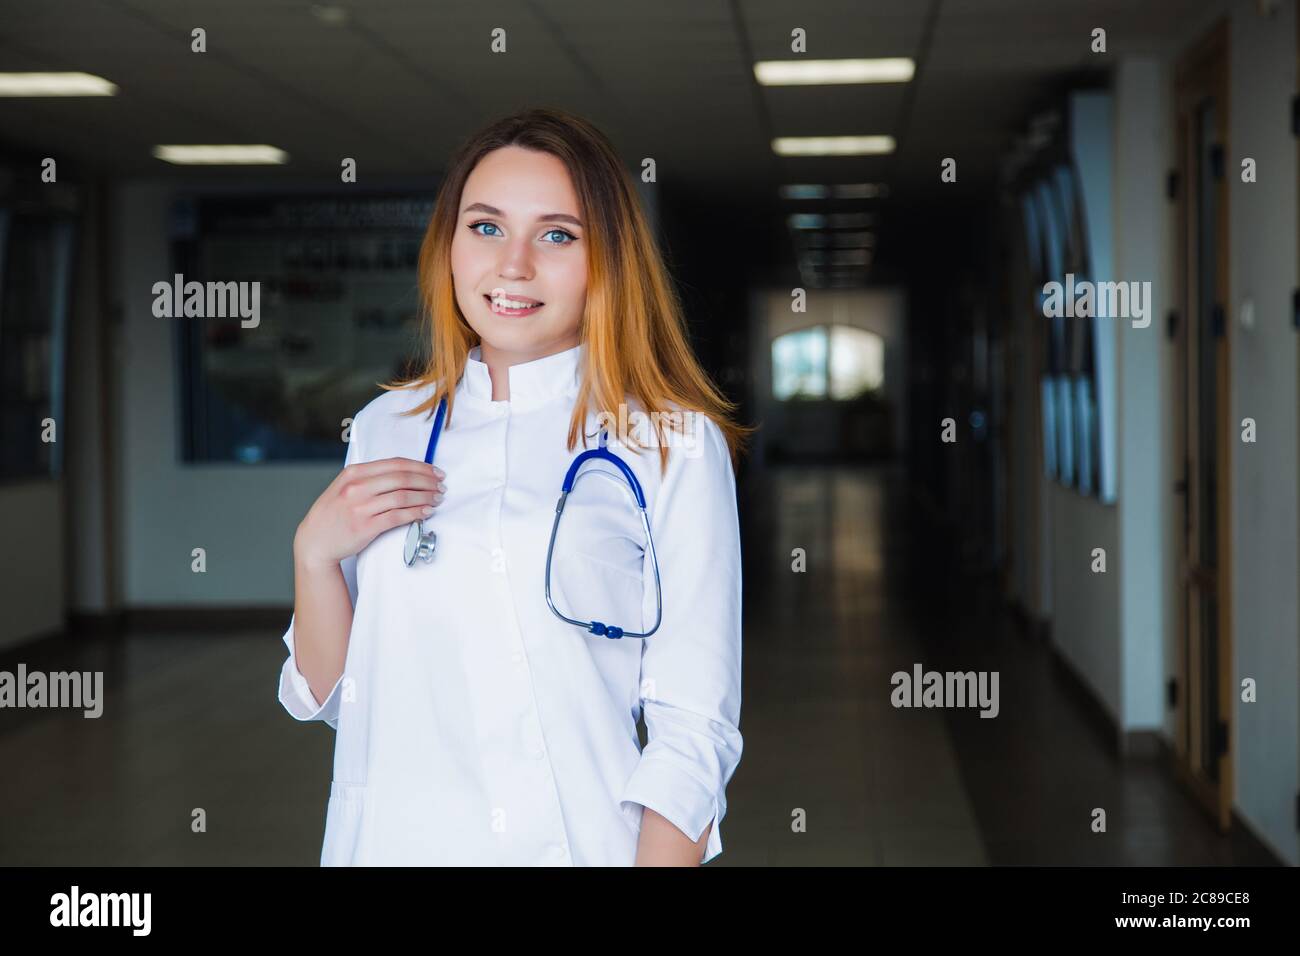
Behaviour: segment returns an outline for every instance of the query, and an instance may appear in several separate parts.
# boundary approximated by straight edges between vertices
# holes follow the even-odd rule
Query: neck
[[[480,352],[482,360],[488,368],[492,385],[492,401],[509,401],[509,368],[514,365],[522,364],[550,356],[577,347],[580,343],[580,338],[575,334],[570,340],[531,352],[513,352],[496,349],[484,340],[480,341]]]

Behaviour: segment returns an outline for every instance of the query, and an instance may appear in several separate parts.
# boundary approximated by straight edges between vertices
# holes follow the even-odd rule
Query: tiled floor
[[[889,470],[813,467],[754,474],[743,490],[746,612],[742,762],[730,786],[719,865],[1225,864],[1271,862],[1247,836],[1220,837],[1165,771],[1152,764],[1122,764],[1110,757],[1060,682],[1045,648],[1016,633],[987,591],[963,585],[947,545],[927,535],[896,475]],[[324,724],[299,725],[275,701],[275,683],[284,650],[277,631],[239,634],[131,635],[117,640],[59,639],[3,655],[0,668],[104,669],[110,682],[105,716],[90,721],[65,711],[0,711],[0,864],[308,864],[318,862],[334,735]],[[889,702],[891,674],[919,662],[928,670],[999,670],[1001,715],[989,721],[973,710],[895,709]],[[1095,805],[1108,808],[1108,833],[1092,834],[1089,813]],[[807,571],[792,572],[792,549],[805,548]],[[192,832],[192,815],[198,807],[206,814],[206,832]]]

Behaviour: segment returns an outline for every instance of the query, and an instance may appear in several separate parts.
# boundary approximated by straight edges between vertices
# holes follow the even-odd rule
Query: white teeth
[[[493,308],[524,309],[533,307],[538,303],[528,303],[495,296],[492,300]]]

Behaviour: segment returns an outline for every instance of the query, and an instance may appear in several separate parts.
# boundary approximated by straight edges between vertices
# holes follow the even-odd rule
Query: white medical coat
[[[545,555],[563,477],[576,453],[566,443],[586,345],[509,368],[509,401],[493,401],[489,371],[474,348],[457,388],[453,423],[442,432],[433,462],[446,473],[446,496],[425,524],[438,535],[433,561],[403,565],[405,525],[389,530],[341,564],[355,610],[344,672],[322,705],[296,666],[293,618],[283,638],[289,653],[280,675],[279,701],[298,721],[322,720],[337,731],[321,865],[632,865],[644,806],[652,808],[694,840],[712,823],[702,862],[720,854],[726,787],[741,757],[741,560],[734,475],[723,435],[712,420],[698,415],[694,442],[673,448],[662,480],[657,447],[637,453],[610,437],[610,448],[628,463],[644,488],[661,575],[663,619],[652,637],[609,640],[558,620],[544,597]],[[654,584],[639,517],[618,486],[595,475],[580,480],[565,510],[555,549],[551,596],[566,616],[644,630],[655,622]],[[429,396],[430,388],[381,394],[354,416],[346,463],[398,456],[423,460],[433,416],[397,416]],[[643,708],[649,742],[642,750],[635,726]],[[589,413],[587,434],[598,433],[596,416]]]

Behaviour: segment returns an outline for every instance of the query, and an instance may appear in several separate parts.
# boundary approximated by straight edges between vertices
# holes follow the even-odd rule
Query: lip
[[[498,315],[515,317],[529,315],[543,307],[545,303],[539,302],[535,305],[522,309],[517,309],[499,308],[493,305],[492,296],[485,293],[484,298],[493,314]]]

